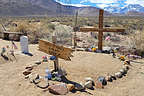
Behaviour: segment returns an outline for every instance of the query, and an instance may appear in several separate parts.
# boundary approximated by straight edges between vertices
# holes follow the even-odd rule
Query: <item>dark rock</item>
[[[79,91],[84,90],[85,89],[83,84],[77,84],[79,83],[75,84],[75,89]]]
[[[26,71],[23,72],[23,73],[25,76],[31,74],[31,71],[26,70]]]
[[[102,85],[107,85],[107,81],[106,81],[105,77],[101,76],[99,78],[98,76],[98,81],[102,83]]]

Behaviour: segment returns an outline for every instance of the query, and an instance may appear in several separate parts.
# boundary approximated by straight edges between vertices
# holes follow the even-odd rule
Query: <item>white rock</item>
[[[90,77],[86,77],[85,80],[86,82],[90,81],[94,82],[94,80]]]
[[[41,64],[41,61],[35,61],[35,64]]]
[[[122,73],[121,72],[117,72],[116,74],[115,72],[115,77],[120,78],[122,77]]]
[[[92,88],[93,86],[92,81],[89,81],[85,83],[84,86],[86,88]]]
[[[123,75],[127,72],[123,69],[120,69],[120,71],[122,74]]]

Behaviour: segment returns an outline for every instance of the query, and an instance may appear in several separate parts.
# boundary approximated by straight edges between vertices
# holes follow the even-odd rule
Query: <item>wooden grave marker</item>
[[[64,46],[60,46],[56,45],[56,36],[53,36],[52,39],[53,43],[51,43],[45,40],[39,40],[39,50],[46,53],[50,55],[56,56],[56,60],[54,62],[54,70],[57,71],[59,70],[58,58],[59,58],[70,61],[71,59],[69,58],[73,55],[71,55],[72,51],[72,49],[63,47]]]
[[[97,30],[98,34],[98,50],[102,50],[103,48],[102,47],[103,33],[104,32],[123,32],[126,30],[124,29],[116,29],[112,28],[114,29],[110,28],[103,28],[103,16],[104,10],[100,9],[99,14],[99,28],[84,28],[82,27],[80,28],[80,32],[96,32]]]
[[[46,53],[50,55],[57,56],[59,58],[66,60],[71,60],[70,57],[71,57],[72,49],[63,47],[64,46],[59,46],[53,43],[51,43],[45,40],[39,40],[39,50]]]

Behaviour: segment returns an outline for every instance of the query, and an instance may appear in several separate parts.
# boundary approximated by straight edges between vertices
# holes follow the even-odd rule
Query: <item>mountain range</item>
[[[94,16],[98,15],[99,8],[93,7],[78,7],[66,5],[63,5],[53,0],[0,0],[0,16],[45,16],[43,15],[50,16],[58,16],[62,15],[60,16],[67,15],[75,15],[76,11],[79,11],[79,15],[82,16]],[[110,14],[109,12],[105,12],[106,15]]]
[[[112,13],[115,13],[126,14],[130,12],[143,13],[144,13],[144,7],[138,4],[130,4],[126,6],[121,8],[122,7],[117,7],[109,6],[104,8],[104,10],[108,11]]]
[[[0,16],[57,16],[72,15],[76,15],[74,14],[78,11],[80,16],[96,16],[100,13],[98,12],[100,8],[88,6],[80,7],[78,7],[70,5],[63,5],[53,0],[0,0]],[[141,6],[137,4],[133,5],[130,5],[123,8],[109,6],[104,8],[105,12],[105,15],[112,15],[112,13],[128,14],[132,14],[135,15],[135,13],[140,15],[144,13],[144,7]]]

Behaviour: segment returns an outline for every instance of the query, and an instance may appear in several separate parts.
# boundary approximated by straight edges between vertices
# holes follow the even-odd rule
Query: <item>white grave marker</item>
[[[24,53],[29,53],[28,46],[28,37],[26,36],[21,36],[20,39],[21,51]]]

